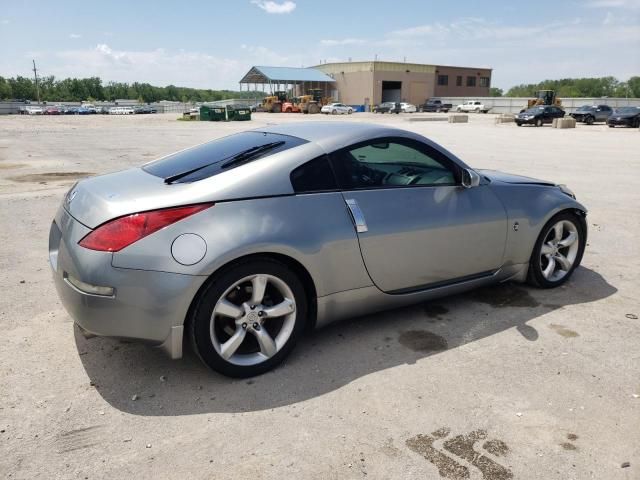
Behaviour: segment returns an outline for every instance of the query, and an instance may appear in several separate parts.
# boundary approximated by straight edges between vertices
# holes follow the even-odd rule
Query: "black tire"
[[[615,126],[610,124],[609,125],[608,124],[609,128],[615,128]]]
[[[292,350],[304,330],[307,319],[307,301],[304,288],[298,276],[283,263],[269,258],[257,258],[238,263],[215,274],[199,294],[188,322],[188,332],[193,349],[204,363],[212,369],[226,376],[240,378],[250,377],[262,374],[274,368],[282,362]],[[216,351],[211,338],[210,329],[213,310],[222,295],[237,282],[246,277],[257,274],[270,275],[279,278],[290,288],[294,295],[296,317],[292,332],[284,345],[270,358],[254,365],[240,365],[232,363],[225,359]]]
[[[589,116],[586,117],[584,121],[587,125],[593,125],[595,119],[594,118],[594,117],[589,115]]]
[[[555,288],[565,283],[571,276],[575,270],[580,264],[583,256],[586,243],[586,223],[583,217],[570,211],[563,211],[551,218],[542,229],[540,234],[536,242],[530,259],[527,282],[530,284],[539,288]],[[578,235],[578,249],[573,264],[567,273],[561,278],[555,281],[550,280],[545,278],[542,273],[541,254],[542,245],[556,223],[563,220],[568,221],[575,225]]]
[[[516,123],[518,127],[520,127],[524,125],[521,123]]]
[[[535,126],[538,127],[542,127],[543,125],[543,120],[540,118],[539,118],[535,120]]]

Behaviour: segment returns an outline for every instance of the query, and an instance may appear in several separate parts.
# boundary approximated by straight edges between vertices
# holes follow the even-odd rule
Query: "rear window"
[[[221,172],[251,161],[307,143],[308,141],[292,136],[270,133],[252,131],[239,133],[218,139],[174,154],[162,159],[148,164],[142,167],[146,172],[164,179],[168,183],[186,183],[200,180],[214,176]]]

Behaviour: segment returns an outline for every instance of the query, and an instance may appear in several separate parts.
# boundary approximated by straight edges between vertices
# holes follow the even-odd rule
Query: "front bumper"
[[[112,337],[142,342],[164,348],[172,358],[180,358],[182,354],[182,329],[190,304],[207,277],[112,267],[112,253],[92,251],[79,246],[77,242],[91,230],[72,218],[61,206],[50,229],[49,246],[49,256],[57,292],[65,308],[82,330],[92,335]],[[91,287],[100,287],[97,291]]]
[[[629,126],[627,127],[633,126],[634,119],[632,118],[628,118],[614,119],[610,118],[607,122],[608,125],[619,126]]]
[[[535,118],[526,119],[522,118],[515,118],[515,123],[520,124],[534,124],[536,120]]]

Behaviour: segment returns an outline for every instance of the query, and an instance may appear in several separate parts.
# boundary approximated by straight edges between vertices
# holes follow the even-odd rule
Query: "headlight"
[[[560,190],[565,194],[569,196],[574,199],[576,199],[574,192],[565,185],[563,184],[559,184],[561,185],[557,185]]]

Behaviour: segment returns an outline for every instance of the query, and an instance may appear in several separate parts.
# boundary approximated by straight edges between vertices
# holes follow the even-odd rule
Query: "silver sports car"
[[[582,259],[587,233],[586,210],[565,186],[501,172],[472,169],[446,149],[415,133],[377,125],[311,122],[274,126],[235,134],[164,157],[141,167],[82,180],[69,190],[50,227],[49,256],[59,297],[85,335],[100,335],[141,341],[164,348],[173,358],[181,358],[185,335],[203,361],[219,373],[240,377],[260,374],[279,364],[290,352],[304,329],[348,317],[423,301],[495,282],[526,281],[545,289],[566,282]]]

